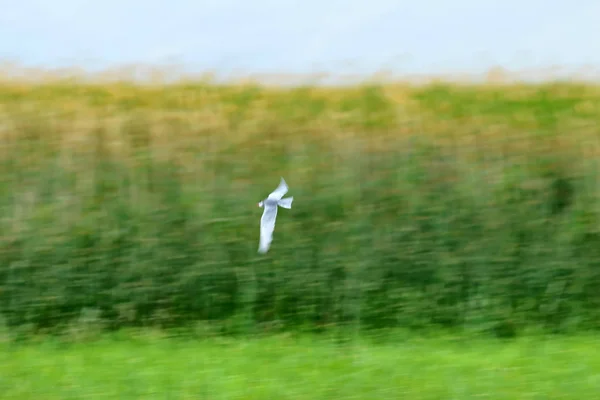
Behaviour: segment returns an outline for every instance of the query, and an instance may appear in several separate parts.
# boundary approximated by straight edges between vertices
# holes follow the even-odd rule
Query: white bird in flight
[[[266,253],[269,249],[272,239],[278,208],[280,206],[287,209],[291,209],[293,198],[294,197],[282,198],[288,191],[288,187],[284,179],[282,177],[279,186],[265,199],[257,204],[260,207],[264,207],[264,211],[261,218],[260,235],[260,241],[258,251],[260,253]]]

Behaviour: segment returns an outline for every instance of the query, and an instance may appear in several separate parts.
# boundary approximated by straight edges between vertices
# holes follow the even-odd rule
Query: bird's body
[[[282,199],[283,195],[288,192],[288,187],[284,179],[282,177],[279,186],[264,200],[258,203],[258,207],[264,207],[264,211],[261,219],[260,240],[258,252],[263,254],[267,252],[271,244],[278,208],[280,206],[287,209],[290,209],[293,201],[293,197]]]

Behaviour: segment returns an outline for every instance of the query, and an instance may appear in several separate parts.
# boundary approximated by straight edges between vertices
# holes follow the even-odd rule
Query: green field
[[[562,83],[494,85],[434,84],[414,87],[406,83],[344,87],[274,88],[256,84],[218,85],[208,82],[186,82],[173,85],[63,81],[32,83],[4,80],[0,90],[0,398],[21,399],[141,398],[198,399],[596,399],[600,390],[600,360],[597,337],[600,320],[600,87],[586,84]],[[277,186],[281,175],[289,183],[294,208],[280,211],[271,250],[266,256],[257,254],[261,210],[255,205]]]
[[[494,332],[501,336],[513,336],[527,329],[570,333],[600,328],[600,140],[600,89],[592,85],[559,83],[535,85],[473,85],[441,84],[413,87],[407,84],[368,85],[340,88],[271,88],[253,84],[221,86],[205,82],[147,86],[124,83],[85,84],[72,81],[31,84],[14,82],[0,84],[0,314],[1,324],[17,335],[64,331],[83,323],[110,330],[126,327],[184,328],[203,323],[211,333],[302,332],[340,328],[362,331],[384,328]],[[264,256],[257,254],[260,211],[255,204],[276,187],[283,175],[295,199],[293,209],[280,211],[271,252]]]
[[[600,357],[597,351],[598,339],[593,337],[549,338],[520,339],[506,343],[494,340],[469,340],[458,337],[409,339],[378,342],[362,340],[341,343],[323,338],[299,337],[276,337],[240,340],[214,339],[199,341],[163,337],[149,333],[139,336],[131,334],[84,343],[71,343],[48,339],[26,345],[0,345],[0,398],[13,399],[168,399],[400,399],[515,399],[596,399],[600,390]]]

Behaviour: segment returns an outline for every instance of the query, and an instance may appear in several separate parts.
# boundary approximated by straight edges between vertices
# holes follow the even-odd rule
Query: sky
[[[189,72],[211,70],[252,73],[307,73],[321,71],[344,71],[350,73],[370,73],[384,69],[400,73],[480,72],[496,65],[511,69],[533,69],[551,66],[576,67],[600,64],[600,0],[559,1],[555,0],[315,0],[101,0],[0,0],[0,60],[47,68],[78,66],[93,70],[135,63],[158,65],[177,64]]]

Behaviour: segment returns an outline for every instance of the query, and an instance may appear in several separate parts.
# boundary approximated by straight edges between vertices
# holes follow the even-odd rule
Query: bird
[[[260,231],[260,239],[258,252],[264,254],[268,251],[271,243],[278,209],[278,205],[287,209],[291,209],[293,198],[294,197],[282,198],[287,192],[289,188],[282,176],[281,180],[277,188],[265,199],[258,203],[258,207],[265,207],[261,218]]]

